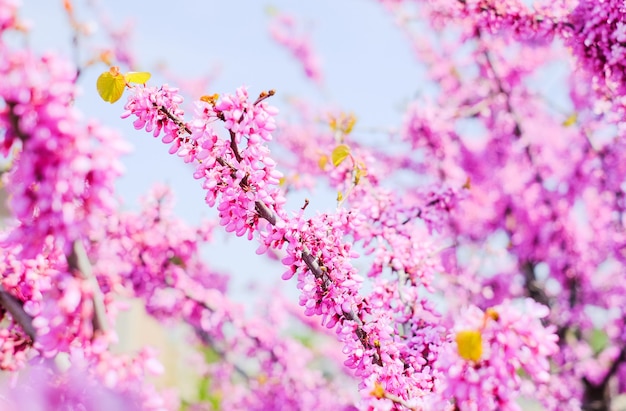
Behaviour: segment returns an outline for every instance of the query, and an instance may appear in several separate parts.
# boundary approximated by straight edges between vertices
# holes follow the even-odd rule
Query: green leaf
[[[205,362],[208,364],[210,364],[218,362],[221,358],[221,357],[215,350],[210,347],[205,347],[201,346],[199,349],[203,354]]]
[[[310,333],[308,334],[297,334],[293,335],[293,338],[298,341],[304,346],[308,348],[314,348],[315,346],[314,336]]]
[[[350,155],[350,151],[349,147],[345,144],[341,144],[334,149],[331,155],[332,162],[335,167],[339,165]]]
[[[529,379],[530,377],[530,376],[526,370],[523,368],[521,367],[516,369],[516,374],[520,377],[524,379]]]
[[[126,83],[123,75],[121,75],[116,67],[112,67],[109,71],[103,73],[98,77],[96,86],[99,94],[103,100],[112,103],[114,103],[120,99],[123,93]]]
[[[603,351],[607,347],[609,340],[607,333],[603,330],[599,329],[594,329],[591,334],[589,340],[589,344],[593,350],[596,355]]]
[[[173,256],[169,258],[169,262],[174,265],[184,268],[186,268],[186,265],[183,259],[179,256],[173,255],[175,256]]]
[[[148,72],[127,72],[124,77],[126,81],[126,82],[131,83],[144,84],[151,78],[151,74]]]
[[[221,396],[217,394],[212,394],[208,399],[208,401],[212,408],[212,410],[220,410],[221,408]]]
[[[210,382],[209,378],[201,378],[198,382],[198,399],[202,402],[206,401],[211,397],[210,388]]]

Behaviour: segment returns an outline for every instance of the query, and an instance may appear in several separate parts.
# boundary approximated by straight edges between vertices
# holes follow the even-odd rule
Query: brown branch
[[[251,379],[250,375],[239,365],[232,360],[227,358],[227,352],[219,348],[213,337],[205,330],[198,326],[193,326],[194,331],[202,343],[209,347],[223,359],[230,362],[236,372],[241,375],[244,379],[249,380]],[[212,307],[207,302],[195,297],[185,290],[182,290],[184,297],[191,301],[213,314],[216,310],[216,308]],[[164,285],[171,288],[175,288],[175,284],[169,275],[164,278]],[[163,272],[167,272],[168,265],[172,264],[171,259],[167,259],[162,266]],[[196,289],[196,287],[189,287],[190,291]],[[145,262],[142,261],[142,264],[145,268]]]
[[[9,116],[9,121],[13,130],[19,139],[24,142],[28,139],[28,135],[23,133],[19,125],[19,116],[15,112],[15,107],[18,103],[6,101],[6,103],[9,109],[8,118]]]
[[[234,132],[231,130],[229,130],[230,136],[230,146],[237,161],[240,162],[242,161],[242,158],[238,150],[238,147],[235,140],[236,136]]]
[[[522,135],[522,129],[520,121],[513,108],[511,102],[511,97],[510,92],[506,90],[502,81],[496,70],[488,51],[486,51],[482,54],[484,54],[487,64],[494,76],[494,79],[499,92],[505,96],[506,106],[507,111],[513,116],[514,120],[514,127],[513,134],[519,139]],[[527,156],[532,157],[530,152],[527,146]]]
[[[521,139],[523,132],[521,122],[514,109],[511,103],[511,93],[505,89],[503,82],[496,70],[488,51],[485,51],[484,54],[487,64],[494,76],[494,79],[499,92],[505,96],[506,106],[506,111],[513,117],[514,125],[513,133],[517,139]],[[534,156],[531,150],[530,144],[525,144],[524,151],[529,162],[534,165]],[[537,169],[535,172],[534,178],[537,183],[543,183],[543,178]]]
[[[270,223],[272,225],[276,225],[277,222],[277,218],[275,213],[267,207],[264,203],[260,201],[256,201],[255,204],[255,209],[260,217],[264,219]]]
[[[412,411],[416,411],[419,409],[413,406],[412,406],[406,401],[400,397],[390,393],[386,392],[384,392],[383,397],[392,401],[392,402],[401,406],[408,410]]]
[[[192,133],[188,126],[180,119],[173,114],[166,108],[162,106],[155,105],[155,106],[158,110],[164,114],[172,121],[182,130],[184,130],[187,134],[191,135]]]
[[[611,397],[609,390],[609,381],[615,374],[619,368],[626,359],[626,346],[623,346],[617,358],[613,362],[602,381],[598,384],[592,384],[585,376],[583,379],[583,384],[585,388],[583,396],[582,411],[607,411],[610,409]]]
[[[325,290],[331,281],[327,274],[323,271],[315,260],[315,258],[306,250],[302,252],[302,258],[305,263],[314,276],[322,281],[322,286]],[[343,311],[343,317],[347,320],[355,322],[357,326],[355,333],[364,347],[370,349],[374,347],[369,340],[366,332],[363,328],[364,324],[362,320],[357,315],[352,309],[349,312]],[[382,361],[378,353],[373,353],[374,363],[382,367],[383,365]]]
[[[23,330],[30,338],[34,343],[36,336],[36,330],[32,323],[33,319],[30,315],[26,313],[23,307],[23,303],[17,298],[8,292],[0,285],[0,304],[4,309],[10,313],[14,321],[21,326]]]
[[[547,307],[550,307],[550,301],[543,288],[538,285],[535,274],[535,264],[529,261],[524,261],[520,266],[522,273],[523,271],[525,282],[525,286],[529,296],[530,297],[537,302]]]
[[[411,217],[406,217],[404,221],[400,224],[405,225],[410,222],[413,218],[421,218],[423,212],[425,208],[433,206],[439,203],[442,200],[439,198],[432,200],[428,203],[424,205],[424,208],[417,208],[417,212],[415,216]]]
[[[275,95],[275,89],[274,91],[273,89],[266,92],[265,91],[261,92],[259,96],[255,102],[254,101],[253,105],[256,105],[268,98],[274,95]]]
[[[251,376],[240,366],[236,363],[234,361],[228,360],[226,351],[219,348],[211,336],[205,330],[195,327],[194,326],[194,331],[203,344],[207,345],[211,349],[218,355],[225,360],[229,361],[235,371],[240,375],[246,380],[252,380]]]
[[[611,366],[611,367],[607,372],[601,383],[603,385],[607,385],[611,377],[614,376],[617,371],[619,367],[626,359],[626,346],[623,346],[618,356],[614,361]]]
[[[72,245],[72,251],[67,257],[68,266],[71,272],[76,276],[78,276],[90,284],[93,292],[92,300],[94,308],[94,315],[92,319],[94,334],[99,331],[106,331],[108,328],[106,318],[106,311],[104,305],[102,293],[93,272],[92,267],[87,255],[84,247],[81,241],[75,240]]]

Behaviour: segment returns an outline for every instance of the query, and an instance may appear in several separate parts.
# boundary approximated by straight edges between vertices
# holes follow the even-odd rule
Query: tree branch
[[[242,161],[242,158],[239,152],[238,147],[235,140],[236,136],[234,132],[231,130],[229,130],[230,136],[230,146],[237,161],[240,162]]]
[[[537,302],[550,308],[550,301],[543,288],[538,285],[537,282],[534,269],[535,269],[535,264],[530,261],[524,261],[520,266],[521,270],[524,275],[525,281],[525,286],[529,296],[530,297]]]
[[[9,121],[14,132],[17,137],[24,143],[29,137],[20,129],[19,122],[19,116],[15,112],[15,107],[18,103],[7,101],[6,103],[9,109],[8,118],[9,116]]]
[[[583,384],[585,388],[583,396],[582,411],[607,411],[610,409],[611,397],[609,390],[609,382],[618,370],[620,365],[626,360],[626,346],[623,346],[617,358],[613,362],[602,381],[596,385],[591,383],[587,378],[583,378]]]
[[[98,283],[93,273],[92,267],[85,250],[84,246],[80,240],[75,240],[72,245],[72,252],[67,256],[67,260],[70,271],[75,275],[79,276],[90,283],[93,293],[92,299],[94,307],[94,315],[92,319],[94,334],[98,331],[106,331],[108,327],[106,319],[106,312],[101,291]]]
[[[36,331],[32,323],[33,319],[30,315],[26,313],[23,307],[23,303],[17,298],[8,292],[0,285],[0,304],[4,309],[10,313],[15,322],[19,324],[23,330],[30,338],[33,343],[36,337]]]

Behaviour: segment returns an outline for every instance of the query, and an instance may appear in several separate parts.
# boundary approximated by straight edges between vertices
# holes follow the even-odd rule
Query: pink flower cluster
[[[336,383],[323,377],[319,371],[308,367],[317,359],[315,354],[296,340],[277,332],[282,325],[276,310],[269,316],[247,318],[243,308],[226,298],[224,277],[214,272],[201,262],[199,255],[199,245],[210,238],[210,227],[196,231],[172,216],[171,193],[163,187],[158,187],[149,195],[140,214],[129,213],[121,215],[109,225],[108,241],[98,247],[99,263],[94,267],[99,271],[106,272],[112,287],[125,287],[131,295],[144,301],[147,312],[161,321],[181,320],[191,326],[199,342],[222,357],[220,362],[201,366],[197,371],[212,379],[211,388],[217,392],[229,393],[219,401],[223,408],[263,410],[268,409],[296,410],[305,408],[322,409],[341,409],[350,403]],[[105,381],[118,375],[103,372]],[[117,272],[112,272],[111,266],[117,267]]]
[[[21,255],[32,257],[42,250],[47,237],[54,234],[55,245],[68,254],[72,243],[86,233],[98,229],[103,218],[114,211],[113,181],[121,174],[122,167],[118,157],[127,149],[118,135],[94,123],[83,124],[77,111],[71,106],[75,96],[75,68],[64,60],[52,55],[38,57],[26,51],[13,51],[7,46],[0,43],[0,75],[4,79],[0,85],[0,98],[4,103],[0,109],[0,129],[5,131],[0,137],[1,153],[6,156],[15,148],[13,163],[10,173],[5,175],[6,187],[11,196],[11,210],[20,223],[9,236],[7,241],[22,244]]]
[[[66,60],[50,54],[39,56],[27,50],[14,50],[7,44],[0,42],[0,145],[2,155],[11,159],[7,172],[3,174],[3,188],[10,196],[10,210],[15,220],[2,230],[1,247],[0,315],[4,324],[0,336],[0,369],[18,370],[29,362],[51,364],[61,352],[70,356],[71,371],[59,374],[49,369],[32,371],[29,380],[3,384],[2,409],[106,409],[119,407],[129,409],[164,410],[162,400],[144,379],[149,357],[141,355],[133,359],[120,359],[107,351],[112,335],[108,324],[113,288],[101,288],[109,279],[105,273],[96,280],[87,254],[93,245],[104,240],[106,219],[115,213],[116,204],[113,186],[122,169],[119,157],[127,148],[118,135],[92,121],[84,122],[75,106],[77,69]],[[14,7],[13,2],[0,2],[0,30],[15,28]],[[108,369],[106,378],[96,370]]]
[[[27,370],[12,383],[0,385],[0,407],[7,411],[35,410],[48,411],[85,409],[96,411],[106,411],[116,409],[122,409],[132,411],[144,410],[139,404],[138,399],[131,394],[108,388],[88,374],[85,370],[75,366],[64,372],[60,372],[49,366],[39,365]]]
[[[434,28],[441,31],[452,20],[461,25],[468,35],[474,35],[477,31],[490,34],[511,34],[518,40],[545,43],[553,39],[554,35],[564,30],[567,24],[567,17],[577,2],[570,0],[551,1],[548,5],[536,4],[530,5],[520,0],[473,0],[453,1],[391,0],[379,0],[385,7],[393,12],[402,20],[417,14],[427,16]]]
[[[0,407],[9,410],[72,410],[77,409],[100,410],[121,409],[149,411],[164,411],[174,409],[176,398],[159,394],[147,378],[163,372],[162,366],[156,359],[152,349],[143,349],[133,357],[114,355],[106,350],[106,346],[96,344],[86,351],[75,344],[64,359],[64,364],[61,368],[51,361],[35,360],[11,380],[3,382],[0,386]]]
[[[164,86],[158,89],[138,87],[130,97],[123,117],[138,116],[133,125],[139,129],[144,128],[156,137],[163,131],[163,143],[171,144],[170,153],[176,153],[188,162],[198,161],[194,178],[204,180],[203,186],[207,191],[206,201],[211,206],[217,205],[220,216],[220,225],[239,236],[247,235],[250,240],[259,225],[259,208],[264,206],[265,217],[269,218],[285,200],[277,186],[281,175],[275,168],[275,161],[269,157],[269,149],[263,144],[271,139],[271,132],[275,127],[273,116],[278,112],[260,99],[254,102],[249,102],[247,90],[240,88],[235,95],[226,95],[216,102],[197,102],[195,119],[187,125],[182,120],[183,112],[177,106],[183,100],[175,91]],[[222,120],[231,139],[220,138],[212,123]]]
[[[322,315],[322,323],[332,329],[348,313],[360,306],[361,302],[357,295],[362,280],[356,273],[349,261],[359,255],[352,250],[350,245],[342,241],[346,225],[350,223],[351,214],[339,212],[334,216],[323,214],[311,219],[304,219],[302,213],[269,229],[267,233],[263,233],[264,243],[256,253],[264,253],[267,248],[281,249],[286,245],[287,256],[281,261],[290,268],[282,276],[283,280],[288,280],[298,273],[298,288],[303,292],[300,298],[300,304],[305,307],[305,315]]]
[[[164,85],[159,88],[140,86],[134,87],[134,92],[129,99],[125,106],[126,111],[122,114],[121,118],[127,118],[132,115],[137,117],[133,122],[133,126],[137,129],[145,129],[146,132],[152,133],[155,138],[163,134],[162,142],[166,144],[173,143],[169,153],[176,153],[180,147],[180,135],[184,132],[183,125],[171,120],[169,116],[176,117],[180,117],[184,115],[184,111],[178,107],[183,101],[176,88],[171,88],[166,85]],[[167,111],[160,110],[167,107]]]
[[[89,346],[94,335],[94,298],[99,292],[98,286],[71,258],[76,246],[88,237],[95,239],[102,235],[103,222],[116,208],[113,186],[122,169],[119,157],[127,148],[118,135],[93,122],[84,122],[73,105],[76,94],[76,68],[65,60],[53,55],[38,56],[27,50],[14,50],[7,44],[0,42],[0,131],[1,155],[11,156],[10,170],[3,174],[3,184],[10,197],[9,206],[15,219],[1,236],[3,274],[0,291],[4,300],[2,315],[6,315],[5,306],[11,305],[9,326],[3,331],[0,341],[2,348],[2,367],[12,369],[21,367],[25,359],[38,355],[49,357],[74,345]],[[2,2],[2,11],[10,3]]]
[[[623,2],[614,0],[601,2],[584,0],[579,2],[569,17],[571,31],[567,32],[565,37],[566,43],[580,62],[582,67],[591,74],[594,87],[600,100],[609,102],[619,110],[620,117],[624,116],[626,101],[626,66],[624,62],[626,55],[626,9]],[[623,121],[622,117],[617,121]]]
[[[439,395],[445,404],[451,399],[459,410],[521,410],[516,400],[521,393],[532,395],[535,388],[549,382],[550,378],[550,357],[558,352],[557,338],[554,327],[544,327],[540,321],[548,316],[548,309],[527,298],[521,305],[510,302],[505,302],[484,312],[474,307],[469,308],[453,329],[457,332],[468,330],[478,330],[482,336],[482,354],[477,362],[463,358],[456,353],[459,349],[456,343],[450,342],[444,346],[435,364],[436,369],[445,376]]]

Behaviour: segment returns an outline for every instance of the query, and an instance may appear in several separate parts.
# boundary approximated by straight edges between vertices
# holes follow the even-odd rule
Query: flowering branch
[[[261,201],[255,201],[255,208],[259,216],[267,221],[272,225],[276,225],[276,214],[271,210]],[[188,126],[179,118],[174,115],[164,106],[157,106],[158,110],[164,114],[182,130],[190,136],[192,133]],[[236,143],[234,143],[234,134],[231,130],[231,141],[230,146],[238,159],[239,163],[242,159],[238,151]],[[262,92],[255,103],[256,104],[275,94],[275,90],[271,90],[268,92]],[[222,157],[217,157],[216,162],[223,166],[228,166],[234,173],[234,167],[230,166]],[[245,182],[241,181],[239,186],[245,186]],[[195,141],[191,143],[195,145]]]
[[[320,279],[324,290],[331,281],[327,273],[324,272],[311,254],[305,249],[302,253],[302,259],[311,272],[316,278]],[[343,317],[347,320],[357,323],[355,332],[365,348],[374,348],[368,339],[367,334],[363,329],[364,323],[353,310],[348,311],[343,311]],[[255,201],[255,209],[259,216],[264,219],[274,227],[277,223],[276,214],[272,211],[261,201]],[[179,129],[190,135],[191,131],[184,121],[176,116],[163,106],[157,106],[158,110],[166,115],[166,117],[175,123]],[[238,152],[234,133],[230,130],[230,147],[240,163],[242,159]],[[268,92],[262,92],[257,99],[254,104],[255,105],[274,95],[275,91],[271,90]],[[378,353],[373,352],[374,363],[380,366],[384,366]],[[221,156],[215,160],[222,165],[229,165]],[[243,181],[238,184],[244,188],[245,183]]]

